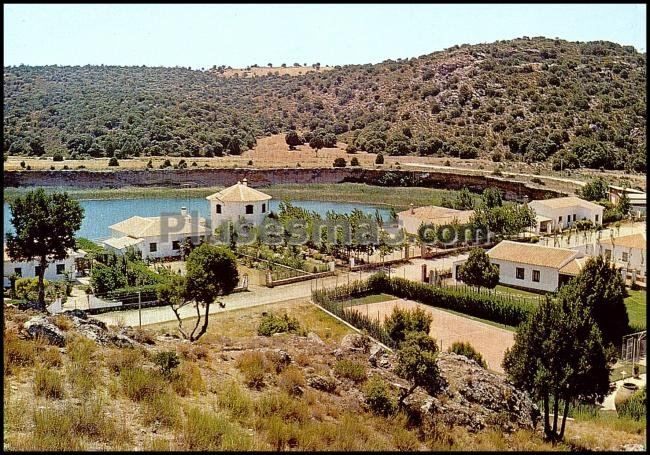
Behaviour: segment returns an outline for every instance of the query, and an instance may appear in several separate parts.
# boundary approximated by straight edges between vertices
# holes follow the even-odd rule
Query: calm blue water
[[[103,239],[110,236],[109,226],[135,215],[146,217],[180,212],[180,208],[184,206],[191,212],[198,211],[200,216],[209,219],[209,208],[208,201],[203,198],[191,198],[187,199],[173,198],[158,198],[154,199],[93,200],[84,200],[79,202],[85,211],[85,216],[80,230],[76,236],[92,239]],[[389,209],[367,205],[362,205],[354,203],[313,201],[293,201],[294,205],[323,215],[330,210],[340,213],[349,213],[356,208],[368,214],[374,214],[377,208],[384,219],[389,219]],[[4,212],[3,216],[5,233],[14,231],[10,221],[11,216],[8,203],[4,203]],[[277,213],[280,201],[272,200],[269,208]]]

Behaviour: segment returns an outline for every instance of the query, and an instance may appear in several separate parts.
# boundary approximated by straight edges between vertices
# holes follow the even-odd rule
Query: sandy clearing
[[[468,342],[482,354],[490,369],[499,372],[503,372],[501,364],[505,351],[514,344],[514,333],[503,329],[412,301],[398,299],[390,301],[352,307],[357,309],[363,314],[383,320],[392,313],[394,307],[405,309],[414,309],[418,306],[433,315],[433,322],[431,326],[430,334],[437,342],[439,347],[445,350],[449,348],[453,342],[460,341]]]

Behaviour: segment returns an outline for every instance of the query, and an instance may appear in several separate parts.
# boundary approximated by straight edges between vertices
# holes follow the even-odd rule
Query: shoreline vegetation
[[[354,203],[393,207],[398,211],[408,209],[410,202],[416,206],[429,205],[440,205],[443,198],[449,198],[458,191],[418,187],[384,187],[355,183],[341,183],[337,184],[283,184],[266,186],[258,188],[278,200],[288,199],[295,200],[328,201]],[[71,187],[46,187],[45,192],[66,191],[73,198],[79,200],[143,199],[158,198],[172,198],[205,197],[224,188],[214,186],[195,188],[139,187],[108,188],[100,189],[83,189]],[[29,188],[4,188],[4,202],[9,202],[33,189]]]

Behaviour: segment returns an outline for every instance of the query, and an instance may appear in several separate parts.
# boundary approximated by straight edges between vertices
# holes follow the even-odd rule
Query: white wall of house
[[[559,273],[557,269],[535,265],[531,265],[499,260],[491,260],[492,263],[499,266],[499,280],[501,284],[522,287],[535,290],[550,292],[557,290],[559,283]],[[523,279],[517,278],[517,269],[523,269]],[[533,271],[539,272],[539,281],[533,281]]]
[[[491,259],[492,264],[498,265],[499,269],[499,284],[519,287],[546,292],[553,292],[557,290],[559,283],[559,273],[557,269],[535,265],[523,264],[507,261]],[[458,266],[462,265],[466,260],[453,262],[452,271],[452,278],[457,281],[457,274]],[[523,279],[517,278],[517,268],[523,269]],[[533,281],[533,271],[539,271],[539,281]]]
[[[251,202],[224,202],[214,199],[209,201],[210,205],[210,216],[211,226],[213,230],[218,227],[224,222],[229,221],[236,224],[242,216],[246,221],[255,225],[261,224],[270,212],[270,200]],[[252,207],[252,213],[247,213],[250,209],[246,210],[248,206]],[[220,213],[216,210],[219,205]]]
[[[646,276],[646,268],[647,252],[640,249],[617,245],[605,244],[601,244],[599,247],[601,255],[608,257],[618,266],[630,270],[634,269],[640,272],[642,276]]]
[[[188,236],[185,234],[170,234],[164,240],[161,236],[145,237],[143,239],[144,241],[136,246],[141,252],[143,260],[144,258],[154,259],[168,257],[180,256],[181,252],[180,247]],[[197,237],[191,236],[195,246],[201,243],[201,237],[205,240],[207,240],[207,236],[203,235]]]
[[[592,221],[595,225],[602,224],[602,219],[604,207],[595,207],[592,209],[579,206],[560,208],[551,208],[541,204],[536,204],[537,201],[533,201],[528,205],[534,209],[536,214],[552,219],[552,229],[559,227],[563,229],[570,227],[573,223],[584,219]]]
[[[54,281],[66,279],[66,273],[70,273],[73,278],[76,273],[75,259],[72,256],[65,259],[49,263],[46,269],[44,278],[49,281]],[[16,262],[8,261],[4,261],[3,272],[4,277],[3,286],[6,288],[10,286],[10,282],[9,277],[14,273],[19,272],[15,269],[20,269],[20,275],[24,278],[32,278],[37,276],[36,271],[37,261],[30,261],[26,262],[20,261]]]

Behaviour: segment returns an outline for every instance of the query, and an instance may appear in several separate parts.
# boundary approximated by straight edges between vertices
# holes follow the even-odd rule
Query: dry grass
[[[105,410],[106,403],[95,399],[81,403],[79,407],[71,403],[61,409],[47,408],[35,410],[33,414],[33,430],[29,435],[17,438],[12,443],[12,447],[18,450],[54,450],[58,451],[85,450],[88,441],[97,441],[112,444],[117,447],[132,440],[132,436],[128,430],[121,428],[110,418]]]
[[[16,368],[33,366],[36,358],[36,344],[30,341],[20,339],[14,331],[5,331],[3,338],[3,351],[4,368],[5,374],[11,374]]]
[[[61,330],[65,332],[66,332],[74,327],[74,325],[71,319],[67,316],[60,314],[51,318],[53,324]]]
[[[264,427],[264,421],[273,416],[278,416],[284,421],[304,422],[309,418],[310,414],[309,409],[304,401],[290,396],[285,392],[269,391],[260,397],[255,403],[255,410],[258,418],[257,425]]]
[[[134,368],[142,364],[143,358],[142,352],[137,349],[111,349],[105,353],[105,362],[110,371],[119,374],[124,370]]]
[[[66,342],[66,349],[69,361],[65,368],[68,381],[71,386],[71,391],[74,396],[85,397],[99,386],[101,382],[98,368],[98,363],[95,359],[97,352],[97,347],[94,342],[81,336],[72,336]]]
[[[247,419],[252,414],[254,403],[247,391],[239,385],[239,383],[233,380],[229,380],[217,387],[212,388],[212,392],[216,394],[217,398],[216,406],[220,409],[228,412],[233,417],[240,420]]]
[[[251,450],[253,446],[252,438],[241,428],[233,423],[224,415],[203,411],[197,408],[190,408],[186,413],[186,419],[181,432],[183,443],[186,450],[201,451],[228,450]]]
[[[206,388],[201,372],[198,366],[191,362],[185,361],[180,366],[172,375],[171,385],[174,392],[180,396],[186,396],[193,392],[203,392]]]
[[[36,396],[40,396],[51,399],[59,399],[63,398],[64,392],[62,376],[58,372],[44,368],[38,368],[35,373],[34,378],[34,392]]]
[[[261,389],[265,384],[265,377],[266,373],[270,373],[274,369],[271,363],[262,352],[249,351],[241,354],[237,360],[236,365],[243,375],[245,384],[250,388]]]
[[[292,365],[283,370],[278,377],[277,381],[280,388],[290,395],[298,396],[302,394],[306,384],[305,377],[301,369]]]
[[[143,422],[147,425],[151,425],[157,422],[161,425],[168,428],[176,428],[182,423],[182,415],[179,401],[175,394],[168,392],[163,392],[153,395],[148,399],[143,401],[142,412]]]
[[[38,357],[42,365],[49,368],[56,368],[62,366],[63,362],[63,357],[60,352],[58,348],[52,346],[48,346],[38,351]]]
[[[367,374],[365,365],[348,359],[344,359],[336,362],[334,366],[334,373],[338,376],[344,378],[349,379],[355,382],[364,382],[367,378]]]
[[[279,76],[287,75],[292,76],[298,76],[313,72],[317,72],[321,73],[333,69],[333,67],[324,67],[322,66],[317,70],[310,65],[294,67],[291,63],[287,63],[287,67],[269,67],[266,65],[257,67],[239,68],[225,69],[222,74],[214,70],[214,75],[217,77],[230,78],[236,77],[243,78],[249,78],[267,76],[269,72],[275,73],[277,72]],[[239,76],[235,76],[236,73]]]
[[[130,399],[137,402],[142,400],[151,399],[160,394],[166,389],[167,385],[161,375],[156,371],[143,369],[139,367],[126,369],[121,372],[120,379],[123,393]]]

